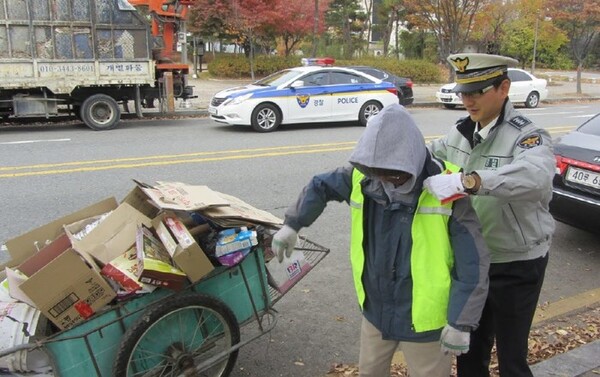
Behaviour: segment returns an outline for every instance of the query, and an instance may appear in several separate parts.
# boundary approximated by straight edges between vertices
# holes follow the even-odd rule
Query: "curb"
[[[148,112],[143,114],[144,118],[150,118],[148,119],[181,116],[192,117],[208,117],[209,115],[207,109],[179,109],[173,112],[162,113],[158,112]],[[591,102],[600,101],[600,97],[567,97],[563,98],[559,98],[547,99],[540,102],[550,104],[568,102]],[[412,104],[407,106],[408,109],[413,108],[429,108],[438,107],[442,108],[442,104],[434,101],[425,101],[423,102],[415,102]],[[129,118],[126,114],[121,115],[127,119],[136,119],[135,115]]]
[[[535,377],[580,377],[585,373],[600,367],[600,339],[593,342],[574,349],[565,353],[556,355],[546,360],[530,366],[532,372]],[[584,292],[552,303],[545,307],[537,307],[532,324],[532,329],[539,325],[551,320],[570,313],[575,313],[600,302],[600,288]],[[396,364],[405,364],[404,357],[401,351],[397,351],[393,357],[392,362]]]
[[[595,341],[584,345],[574,349],[566,353],[558,355],[554,357],[531,366],[531,371],[535,377],[546,377],[550,376],[563,377],[573,377],[582,376],[584,373],[592,371],[599,366],[600,362],[597,355],[600,355],[600,340]]]

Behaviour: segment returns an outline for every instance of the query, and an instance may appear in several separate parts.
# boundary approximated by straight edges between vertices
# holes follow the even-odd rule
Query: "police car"
[[[398,103],[397,90],[394,85],[353,69],[332,66],[334,59],[328,58],[302,59],[303,66],[279,71],[263,79],[246,86],[227,89],[216,94],[212,99],[208,111],[212,120],[232,125],[249,125],[258,132],[268,132],[276,130],[281,124],[356,121],[365,126],[369,118],[379,112],[383,107],[393,103]]]

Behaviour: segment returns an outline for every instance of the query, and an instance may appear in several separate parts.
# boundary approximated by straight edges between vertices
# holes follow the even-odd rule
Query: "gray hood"
[[[350,157],[349,162],[363,173],[369,177],[370,168],[390,169],[411,173],[412,178],[403,185],[397,188],[399,192],[407,193],[413,190],[418,177],[422,172],[427,155],[427,151],[423,135],[416,125],[412,117],[404,107],[398,104],[394,104],[385,107],[375,116],[370,119],[366,128]],[[389,196],[388,187],[384,187]]]

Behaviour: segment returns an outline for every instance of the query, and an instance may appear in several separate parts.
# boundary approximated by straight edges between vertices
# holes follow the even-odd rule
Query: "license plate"
[[[446,100],[450,100],[452,99],[452,95],[444,94],[440,94],[440,98]]]
[[[600,189],[600,174],[586,170],[577,168],[571,166],[568,169],[566,177],[565,176],[566,180],[572,182]]]
[[[209,107],[208,110],[209,114],[213,115],[217,115],[218,112],[216,108],[212,107]]]

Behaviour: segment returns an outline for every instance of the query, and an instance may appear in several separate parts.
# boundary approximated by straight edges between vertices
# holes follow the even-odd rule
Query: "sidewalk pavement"
[[[551,358],[537,364],[531,367],[534,377],[587,377],[598,376],[600,373],[600,339],[593,342],[574,349],[566,353],[557,355]]]
[[[189,78],[188,84],[194,87],[194,94],[199,97],[189,100],[186,108],[180,101],[177,105],[177,111],[185,111],[205,113],[213,96],[218,92],[222,90],[238,86],[246,85],[252,82],[250,79],[241,80],[221,79]],[[597,83],[587,82],[582,83],[582,94],[576,94],[576,81],[566,81],[553,80],[548,85],[549,94],[547,99],[541,103],[541,107],[545,103],[550,103],[560,101],[577,101],[600,100],[600,79],[595,82]],[[443,84],[415,84],[413,88],[414,100],[413,107],[442,107],[436,100],[435,93]]]

